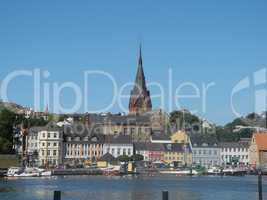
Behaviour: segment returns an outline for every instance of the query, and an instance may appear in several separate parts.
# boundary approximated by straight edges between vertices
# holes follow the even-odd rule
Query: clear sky
[[[197,114],[217,123],[223,124],[235,117],[230,105],[230,97],[232,89],[239,81],[247,76],[252,77],[253,73],[267,66],[267,0],[189,0],[157,1],[153,0],[117,1],[91,1],[87,0],[67,1],[41,1],[15,0],[0,2],[0,80],[4,80],[6,76],[15,70],[32,70],[36,68],[49,71],[50,76],[41,83],[42,91],[44,82],[52,84],[56,83],[73,82],[84,88],[84,70],[101,70],[111,74],[115,79],[119,87],[135,78],[139,43],[142,43],[144,69],[148,83],[157,82],[163,86],[165,93],[165,101],[164,107],[167,111],[176,109],[176,105],[170,106],[170,95],[173,99],[176,88],[187,81],[196,85],[201,93],[201,98],[189,99],[179,98],[182,107],[198,111]],[[105,107],[112,99],[112,85],[106,77],[100,76],[91,76],[89,82],[88,109],[83,107],[78,111],[82,112],[92,109],[99,109]],[[8,96],[10,101],[14,101],[25,106],[33,106],[33,82],[31,77],[18,77],[8,85]],[[234,102],[237,110],[243,114],[253,111],[255,100],[254,99],[256,88],[252,87],[236,95]],[[60,97],[64,106],[71,106],[75,101],[72,90],[65,90]],[[206,102],[206,110],[203,111],[202,83],[207,84],[211,82],[216,84],[208,90]],[[171,92],[168,88],[169,81],[168,74],[171,67],[173,75],[172,81],[173,87]],[[181,90],[181,94],[196,94],[194,89],[188,87]],[[116,112],[121,111],[117,102],[109,111]],[[159,89],[151,86],[151,94],[159,94]],[[159,99],[153,99],[154,108],[160,107]],[[53,107],[53,95],[50,96],[49,110]],[[44,109],[44,96],[41,96],[41,105],[40,110]],[[123,94],[128,94],[130,90],[129,86]],[[124,100],[124,104],[127,108],[128,101]],[[266,85],[258,87],[266,89]]]

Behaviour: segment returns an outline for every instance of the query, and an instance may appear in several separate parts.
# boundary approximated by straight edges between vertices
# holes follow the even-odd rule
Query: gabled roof
[[[159,152],[165,151],[165,148],[163,144],[157,143],[135,143],[134,146],[135,144],[135,149],[141,151],[161,151]]]
[[[152,136],[151,134],[151,139],[155,141],[156,140],[163,140],[161,141],[171,140],[171,138],[166,134],[165,134],[161,131],[153,131]]]
[[[166,153],[167,152],[184,152],[185,148],[185,145],[181,143],[174,143],[172,144],[166,144],[164,145]]]
[[[112,154],[108,153],[106,153],[106,154],[102,156],[99,160],[100,161],[112,162],[117,160]]]
[[[255,133],[254,136],[257,147],[259,151],[267,151],[267,133]]]
[[[59,126],[58,127],[56,123],[52,122],[49,123],[45,126],[35,126],[30,128],[29,130],[29,134],[34,135],[34,134],[38,134],[38,132],[43,131],[62,131],[62,127],[61,129]]]
[[[216,138],[214,137],[208,137],[206,138],[199,134],[195,134],[190,137],[191,142],[193,147],[214,147],[218,146],[218,142]]]
[[[132,144],[132,140],[130,136],[128,135],[106,135],[105,138],[105,143],[110,144]]]
[[[29,130],[29,135],[32,135],[39,134],[37,133],[41,131],[45,128],[44,127],[40,126],[33,126],[35,127],[31,127]]]
[[[64,135],[67,136],[76,137],[74,136],[86,137],[84,136],[90,137],[94,135],[99,135],[103,134],[102,128],[98,125],[91,126],[82,124],[80,123],[74,123],[70,125],[67,125],[63,126]]]
[[[220,147],[223,148],[247,148],[249,147],[249,143],[247,142],[242,142],[238,141],[240,142],[224,142],[219,144]]]

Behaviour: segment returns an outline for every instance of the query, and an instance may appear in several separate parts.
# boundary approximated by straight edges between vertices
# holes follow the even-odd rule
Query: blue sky
[[[88,70],[100,70],[110,73],[115,79],[119,87],[135,78],[139,43],[142,42],[144,66],[147,82],[158,82],[163,86],[165,93],[165,100],[169,101],[168,81],[168,72],[171,67],[173,74],[173,89],[171,93],[173,98],[176,88],[186,81],[194,84],[201,90],[202,84],[214,82],[215,86],[208,91],[206,112],[202,108],[203,99],[180,99],[181,106],[193,110],[197,110],[199,115],[219,124],[223,124],[233,119],[235,116],[230,107],[230,97],[232,88],[242,79],[247,76],[252,77],[253,73],[267,66],[267,2],[263,0],[234,0],[217,1],[213,0],[167,1],[91,1],[87,0],[71,1],[0,1],[0,81],[4,79],[9,73],[15,70],[32,70],[36,68],[49,71],[51,75],[42,82],[61,84],[65,82],[73,82],[83,87],[83,71]],[[82,112],[92,109],[101,109],[111,101],[113,88],[107,78],[95,76],[89,80],[88,109],[82,108],[78,111]],[[33,106],[33,88],[32,79],[28,77],[19,77],[10,83],[8,90],[9,100],[27,106]],[[235,97],[234,102],[237,110],[243,114],[253,111],[255,102],[254,95],[257,88],[252,87],[241,92]],[[61,100],[64,106],[69,107],[74,103],[73,91],[66,90],[62,93]],[[183,89],[182,94],[195,94],[191,87]],[[109,110],[113,113],[121,111],[117,103]],[[154,108],[160,107],[159,99],[153,99]],[[169,110],[175,109],[175,106],[171,107],[165,102],[164,109]],[[158,88],[150,88],[152,95],[159,92]],[[49,109],[53,107],[53,95],[51,95]],[[40,111],[45,107],[42,96]],[[123,102],[126,107],[128,102],[126,98]],[[125,94],[129,93],[130,88],[126,88]]]

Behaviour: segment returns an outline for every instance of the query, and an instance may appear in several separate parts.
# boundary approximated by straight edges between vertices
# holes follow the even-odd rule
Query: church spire
[[[140,42],[139,49],[139,57],[138,66],[142,66],[142,47]]]
[[[138,67],[135,83],[135,85],[139,90],[146,89],[146,85],[144,72],[143,67],[142,52],[142,48],[140,43],[139,52]]]
[[[133,90],[131,91],[131,95],[129,105],[129,110],[130,114],[141,114],[152,110],[152,105],[150,97],[150,92],[147,90],[145,78],[143,67],[142,52],[141,43],[140,45],[139,50],[138,67],[135,82]]]

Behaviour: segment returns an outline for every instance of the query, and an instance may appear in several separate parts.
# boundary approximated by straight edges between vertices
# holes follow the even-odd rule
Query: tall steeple
[[[139,52],[138,67],[137,73],[136,76],[135,84],[138,88],[139,86],[139,89],[143,89],[146,88],[146,84],[145,79],[143,68],[142,53],[141,45],[140,43]]]
[[[139,115],[137,114],[142,114],[144,113],[152,110],[152,105],[150,97],[150,93],[147,89],[146,84],[144,72],[143,68],[142,51],[141,45],[140,44],[139,50],[138,67],[136,76],[135,83],[133,90],[131,91],[131,95],[129,105],[129,113],[132,114]]]

